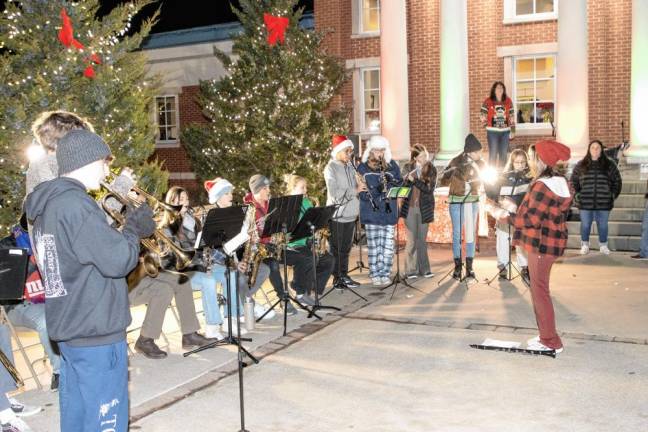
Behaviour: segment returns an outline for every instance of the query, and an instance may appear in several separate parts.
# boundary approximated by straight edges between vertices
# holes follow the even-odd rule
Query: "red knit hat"
[[[539,158],[549,167],[553,167],[560,161],[568,161],[571,156],[570,148],[559,142],[551,140],[540,140],[535,145],[535,150]]]
[[[339,152],[347,148],[353,148],[354,146],[352,141],[347,138],[349,137],[342,135],[333,135],[332,140],[332,144],[331,157],[334,159]]]

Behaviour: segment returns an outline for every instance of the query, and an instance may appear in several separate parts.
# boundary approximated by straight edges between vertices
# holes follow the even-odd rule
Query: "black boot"
[[[499,267],[498,265],[499,273],[499,278],[502,279],[507,280],[508,278],[507,266],[505,265],[500,265]]]
[[[167,352],[163,351],[157,346],[152,338],[147,338],[140,336],[137,340],[135,344],[135,351],[142,353],[146,357],[150,359],[162,359],[167,357]]]
[[[522,267],[521,272],[521,276],[524,283],[528,286],[530,286],[530,274],[528,268],[529,267]]]
[[[475,274],[473,270],[473,258],[471,257],[467,257],[466,260],[466,275],[467,279],[469,277],[474,279],[475,278]]]
[[[455,258],[454,261],[455,266],[453,272],[452,277],[457,280],[461,280],[462,272],[462,263],[460,258]]]

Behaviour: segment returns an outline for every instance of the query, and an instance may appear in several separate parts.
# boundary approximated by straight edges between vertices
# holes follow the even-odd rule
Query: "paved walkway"
[[[615,254],[609,257],[593,254],[586,257],[568,256],[554,267],[552,285],[559,331],[563,332],[565,351],[557,359],[473,350],[467,346],[488,337],[522,342],[535,332],[529,293],[520,281],[485,284],[481,282],[467,287],[447,279],[439,285],[441,271],[434,279],[415,282],[424,293],[400,288],[390,302],[391,290],[382,293],[368,286],[358,289],[371,300],[368,304],[349,294],[334,293],[326,299],[344,307],[343,312],[330,315],[322,322],[307,321],[304,314],[290,320],[290,335],[280,339],[281,323],[277,318],[254,333],[251,346],[262,359],[260,364],[245,369],[246,420],[249,431],[327,430],[382,431],[546,431],[643,431],[648,430],[648,397],[644,394],[648,384],[648,262],[633,262],[627,255]],[[173,355],[164,361],[152,361],[135,354],[131,359],[132,430],[150,431],[201,430],[239,430],[238,389],[233,350],[219,348],[188,359],[180,358],[177,338],[171,340]],[[49,404],[45,412],[28,420],[37,431],[57,431],[58,418],[56,393],[30,392],[20,396],[25,401]],[[481,256],[475,268],[480,280],[495,274],[494,259]],[[430,251],[435,268],[449,270],[449,250]]]

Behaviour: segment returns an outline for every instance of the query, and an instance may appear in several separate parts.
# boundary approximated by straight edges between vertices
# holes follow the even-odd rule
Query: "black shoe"
[[[297,313],[297,309],[293,306],[291,302],[290,301],[287,303],[286,310],[287,314],[290,315],[296,315]]]
[[[190,349],[196,347],[200,347],[219,340],[216,338],[208,338],[196,332],[192,333],[183,335],[182,338],[182,347],[185,349]]]
[[[340,291],[344,291],[347,287],[346,283],[340,278],[334,278],[333,282],[333,286],[336,290]]]
[[[342,280],[346,287],[352,288],[356,288],[360,286],[361,284],[357,282],[352,279],[347,275],[343,275],[340,279]]]
[[[507,271],[506,266],[498,266],[499,270],[499,278],[502,279],[508,279],[508,275]]]
[[[415,273],[411,273],[406,275],[406,279],[416,279],[420,276],[419,275]]]
[[[431,278],[435,276],[435,273],[434,273],[430,271],[429,271],[423,274],[424,279],[425,278]]]
[[[54,373],[52,374],[50,390],[53,391],[57,391],[59,387],[59,379],[60,375],[58,373]]]
[[[637,260],[648,260],[648,257],[644,257],[639,254],[634,254],[636,255],[632,255],[631,258]]]
[[[466,278],[471,278],[475,279],[476,278],[475,274],[473,270],[473,258],[466,258]]]
[[[521,272],[521,277],[524,283],[528,286],[530,286],[530,274],[528,268],[529,267],[522,267]]]
[[[163,351],[157,346],[152,338],[145,338],[140,336],[135,344],[135,351],[142,353],[146,357],[152,359],[163,359],[167,357],[167,352]]]
[[[300,297],[299,295],[297,298],[298,302],[305,306],[309,307],[315,305],[315,301],[311,297],[306,294],[305,294]]]
[[[462,263],[460,258],[455,258],[454,261],[455,266],[453,272],[452,277],[457,280],[461,280],[462,272]]]

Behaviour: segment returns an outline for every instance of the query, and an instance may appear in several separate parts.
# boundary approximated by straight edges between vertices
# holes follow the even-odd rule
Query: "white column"
[[[573,160],[582,158],[587,151],[589,141],[588,102],[588,39],[587,16],[587,0],[571,0],[558,2],[558,44],[557,69],[556,132],[558,140],[571,148]]]
[[[627,163],[648,163],[648,110],[647,106],[648,96],[648,0],[633,0],[632,7],[631,78],[630,113],[630,149],[626,153]]]
[[[440,92],[440,151],[436,159],[447,160],[455,156],[463,150],[465,138],[469,131],[469,94],[468,61],[467,12],[467,0],[441,0],[441,23],[440,27],[441,49]]]
[[[399,160],[409,159],[410,135],[409,112],[407,33],[407,23],[406,4],[405,0],[388,0],[380,3],[380,20],[381,62],[380,77],[381,99],[381,133],[389,140],[394,159]]]

